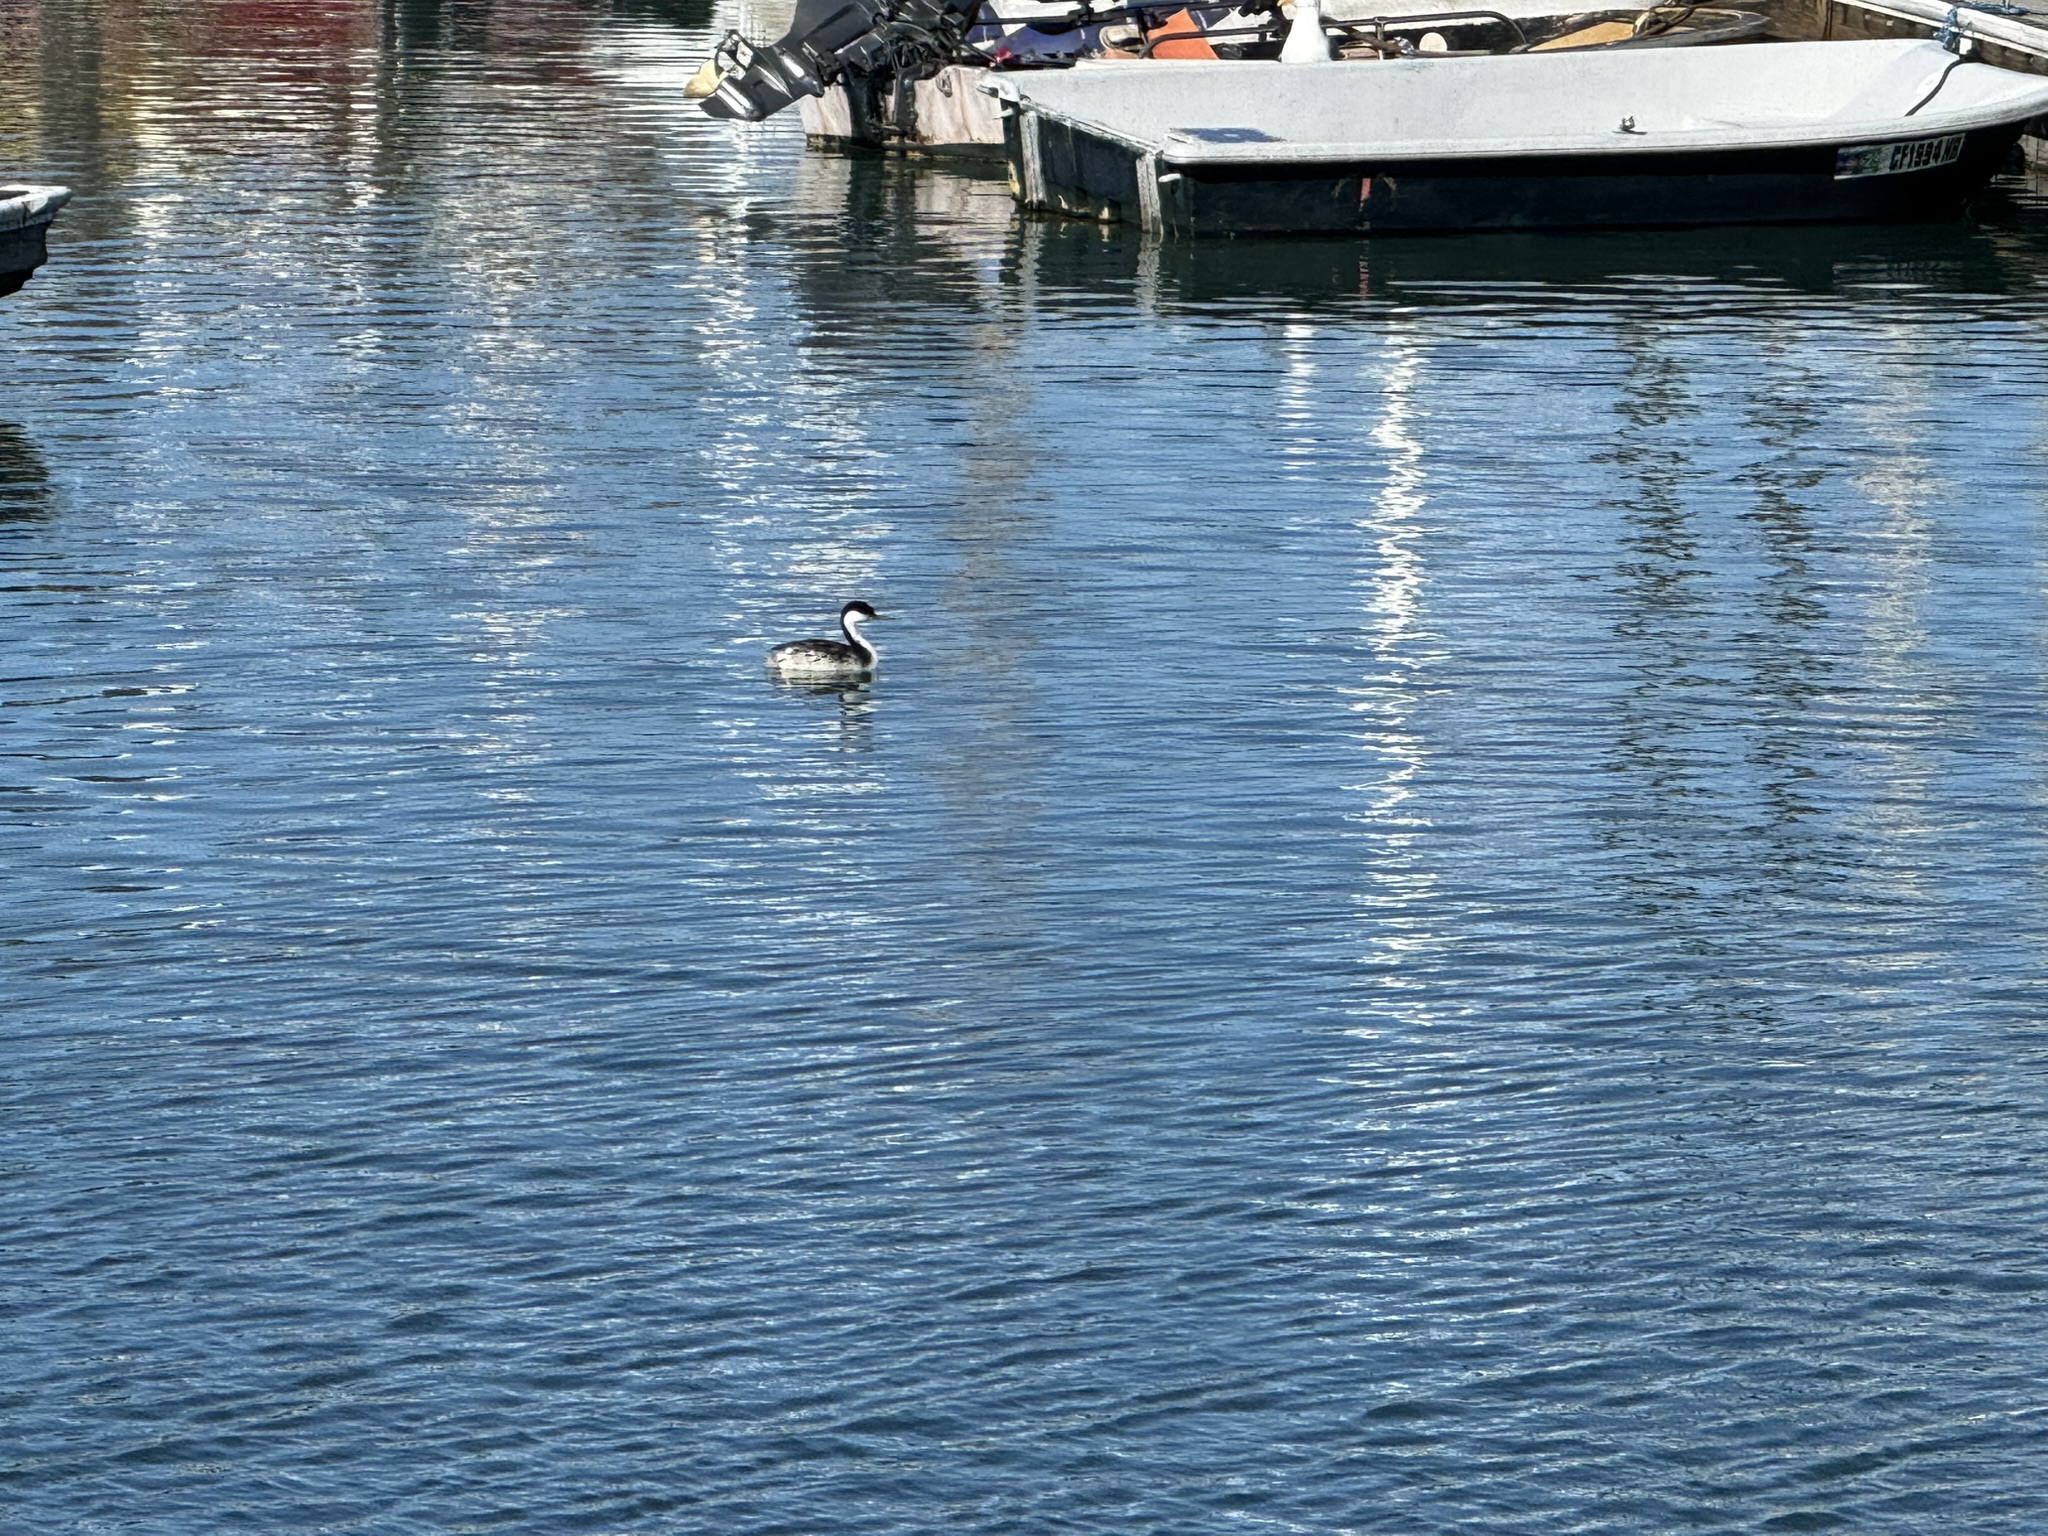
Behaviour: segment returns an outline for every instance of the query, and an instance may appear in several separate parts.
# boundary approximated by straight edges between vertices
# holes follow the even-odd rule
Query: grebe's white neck
[[[861,627],[866,621],[866,616],[856,611],[845,611],[841,616],[842,628],[850,644],[866,653],[870,667],[880,658],[876,647],[864,634]]]

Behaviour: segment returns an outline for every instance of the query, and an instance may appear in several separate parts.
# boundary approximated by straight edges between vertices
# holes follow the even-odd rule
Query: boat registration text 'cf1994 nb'
[[[1835,176],[1836,180],[1903,173],[1949,164],[1961,157],[1965,136],[1952,135],[1939,138],[1895,143],[1843,147],[1837,150]]]

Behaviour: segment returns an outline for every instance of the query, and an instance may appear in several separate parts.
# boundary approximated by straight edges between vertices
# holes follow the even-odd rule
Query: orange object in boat
[[[1148,33],[1148,40],[1155,40],[1148,56],[1155,59],[1188,59],[1215,60],[1218,56],[1210,43],[1201,35],[1202,29],[1189,10],[1183,9],[1172,16],[1161,26]]]
[[[1535,45],[1527,51],[1534,52],[1564,50],[1606,45],[1629,40],[1635,35],[1633,26],[1627,22],[1604,22],[1591,25]]]

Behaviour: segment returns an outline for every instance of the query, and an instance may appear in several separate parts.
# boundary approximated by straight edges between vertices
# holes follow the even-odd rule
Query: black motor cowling
[[[844,74],[875,75],[887,72],[906,80],[927,76],[954,55],[979,12],[980,0],[798,0],[788,33],[777,43],[757,47],[730,33],[714,56],[720,74],[715,89],[703,100],[704,111],[715,117],[753,121],[763,120],[803,95],[817,96]]]

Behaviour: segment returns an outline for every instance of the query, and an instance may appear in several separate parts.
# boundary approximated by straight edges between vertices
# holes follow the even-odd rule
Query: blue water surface
[[[74,0],[1,15],[0,164],[76,187],[45,270],[0,310],[0,1529],[10,1533],[1098,1533],[2035,1532],[2048,1525],[2048,664],[2048,203],[2010,176],[1962,223],[1918,228],[1156,247],[1122,230],[1018,221],[1000,178],[806,154],[796,123],[716,124],[680,88],[736,11],[569,1],[136,7]],[[760,660],[854,596],[896,617],[870,686],[776,687]]]

